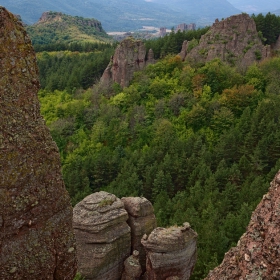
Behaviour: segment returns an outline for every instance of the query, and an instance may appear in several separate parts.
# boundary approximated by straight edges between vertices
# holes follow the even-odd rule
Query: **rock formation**
[[[196,260],[196,243],[197,235],[190,227],[188,223],[185,223],[183,227],[157,228],[148,236],[143,236],[142,243],[146,251],[147,258],[146,265],[146,279],[153,280],[176,279],[185,280],[189,279],[193,270]]]
[[[280,260],[279,256],[280,252],[279,246],[280,242],[280,171],[279,171],[272,182],[269,191],[263,198],[253,213],[245,234],[240,239],[236,247],[232,248],[229,252],[226,253],[223,262],[219,266],[209,273],[205,280],[225,280],[246,279],[250,280],[263,279],[280,279]]]
[[[120,279],[123,269],[123,263],[130,253],[131,246],[130,229],[126,222],[128,218],[128,215],[121,200],[112,194],[102,191],[88,196],[75,206],[74,211],[73,224],[77,242],[78,270],[86,279],[99,279],[116,280]]]
[[[62,179],[60,161],[58,149],[51,136],[41,116],[37,94],[39,88],[38,73],[35,54],[28,36],[19,20],[4,8],[0,6],[0,129],[0,278],[5,280],[12,279],[73,279],[76,272],[76,253],[72,228],[72,207]]]
[[[134,72],[137,71],[142,70],[147,64],[154,63],[153,53],[151,49],[149,52],[148,58],[146,61],[146,51],[144,43],[140,40],[136,40],[132,37],[127,37],[129,38],[124,39],[117,48],[114,55],[113,55],[109,64],[105,70],[101,78],[101,83],[106,84],[110,84],[115,82],[121,85],[122,88],[128,86],[133,77]]]
[[[279,35],[277,40],[273,47],[273,51],[279,52],[280,50],[280,35]]]
[[[204,62],[209,61],[215,58],[219,58],[222,60],[227,62],[232,65],[236,65],[240,67],[246,67],[252,64],[253,62],[262,60],[270,56],[270,47],[263,45],[259,37],[254,20],[247,14],[241,14],[232,16],[222,21],[216,21],[206,34],[201,37],[199,44],[186,54],[187,47],[185,42],[181,52],[181,57],[185,55],[184,59],[195,62]]]
[[[139,253],[139,258],[141,266],[145,271],[146,261],[146,254],[142,244],[141,245],[141,240],[144,234],[150,234],[156,227],[156,220],[153,207],[150,201],[143,197],[125,197],[121,199],[127,212],[129,216],[128,223],[131,229],[131,251],[137,250]]]
[[[124,263],[124,272],[123,272],[121,280],[139,280],[142,274],[142,269],[139,260],[139,252],[136,250],[134,250],[132,255],[127,258]]]
[[[75,21],[80,24],[84,26],[93,27],[99,32],[104,32],[104,31],[101,24],[102,23],[95,19],[84,18],[82,17],[74,17],[67,15],[64,14],[60,12],[44,12],[41,16],[39,20],[35,25],[39,25],[41,24],[57,22],[61,24],[65,19],[72,20],[70,21]]]

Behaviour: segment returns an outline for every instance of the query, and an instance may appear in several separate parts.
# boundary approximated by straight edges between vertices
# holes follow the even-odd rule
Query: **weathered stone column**
[[[29,37],[18,19],[4,8],[0,6],[0,279],[58,279],[72,280],[76,272],[76,256],[74,236],[72,228],[72,209],[69,196],[65,188],[62,178],[60,160],[58,149],[49,132],[40,113],[40,108],[37,94],[39,89],[38,72],[35,55]]]
[[[101,191],[88,196],[76,205],[74,209],[74,215],[73,222],[77,243],[78,271],[87,279],[92,279],[120,280],[123,269],[125,259],[129,256],[131,245],[130,229],[126,222],[128,218],[128,215],[121,200],[114,195]]]
[[[151,280],[176,279],[188,280],[190,277],[196,262],[196,244],[197,234],[190,227],[188,223],[185,223],[183,227],[178,227],[162,228],[158,227],[148,236],[143,236],[142,243],[146,251],[147,260],[146,265],[146,279]]]

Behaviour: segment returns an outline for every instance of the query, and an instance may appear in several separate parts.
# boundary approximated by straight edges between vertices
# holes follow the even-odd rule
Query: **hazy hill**
[[[87,42],[107,42],[110,40],[108,35],[103,29],[101,23],[95,19],[91,19],[75,16],[75,17],[67,15],[57,12],[46,12],[42,14],[40,20],[36,24],[26,27],[27,31],[32,39],[33,44],[46,44],[69,43],[80,42],[78,43]]]
[[[171,1],[167,0],[151,0],[151,2],[160,4],[160,3],[165,5],[175,10],[182,11],[188,15],[194,16],[201,19],[203,17],[212,19],[224,17],[239,13],[241,12],[226,0],[214,0],[210,1],[206,0],[199,0],[195,1],[189,0],[175,0]]]
[[[0,0],[0,5],[4,6],[14,13],[20,15],[25,23],[30,24],[37,22],[42,13],[46,11],[55,11],[77,16],[81,16],[91,18],[96,18],[101,21],[103,26],[106,31],[127,31],[142,28],[142,26],[161,26],[172,27],[184,22],[194,22],[199,25],[211,24],[215,18],[219,17],[220,19],[239,12],[225,0],[214,0],[210,2],[206,0],[191,1],[189,0],[185,1],[179,0],[172,2],[177,5],[170,5],[167,0],[163,3],[158,0],[153,1],[135,0],[106,0],[102,1],[96,0],[66,0],[44,0],[40,1],[32,0]]]
[[[269,0],[265,1],[261,0],[228,0],[232,5],[244,12],[251,13],[259,13],[272,12],[280,8],[280,4],[279,0]]]

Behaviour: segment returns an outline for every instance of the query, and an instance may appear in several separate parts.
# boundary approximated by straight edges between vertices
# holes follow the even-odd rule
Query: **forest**
[[[39,93],[42,114],[60,151],[64,180],[74,205],[92,192],[103,190],[113,193],[119,197],[126,196],[144,196],[153,203],[159,226],[180,225],[187,220],[198,234],[198,260],[191,280],[203,279],[207,273],[221,262],[226,251],[236,243],[245,230],[252,212],[268,189],[270,182],[280,167],[280,58],[277,54],[272,58],[251,66],[245,71],[226,64],[218,59],[199,65],[183,62],[176,54],[187,34],[173,32],[168,37],[146,42],[147,48],[155,48],[157,63],[150,65],[144,70],[135,74],[130,86],[123,89],[117,84],[108,87],[90,80],[86,82],[79,76],[82,70],[74,71],[87,63],[88,57],[83,60],[83,53],[63,53],[61,63],[57,54],[43,52],[38,54],[42,88]],[[105,53],[113,51],[109,48],[92,60],[97,66],[84,70],[92,77],[96,70],[96,79],[106,67]],[[207,29],[194,32],[189,40],[193,40],[194,44]],[[52,74],[60,78],[55,83],[46,82]],[[264,38],[270,38],[266,32],[259,29]],[[96,61],[104,55],[104,61],[98,65]]]

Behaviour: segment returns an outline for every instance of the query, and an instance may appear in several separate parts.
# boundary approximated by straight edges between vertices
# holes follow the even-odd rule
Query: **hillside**
[[[27,26],[26,29],[28,33],[32,40],[33,45],[61,44],[62,43],[66,44],[75,43],[86,43],[107,42],[112,41],[106,33],[102,27],[101,23],[95,19],[91,19],[75,16],[75,17],[67,15],[57,12],[44,12],[38,22],[30,26]]]
[[[178,2],[177,6],[169,5],[166,0],[166,6],[160,2],[153,2],[141,0],[108,0],[104,1],[92,0],[87,1],[79,0],[76,1],[72,0],[67,1],[63,0],[56,1],[56,0],[39,1],[31,0],[20,1],[10,0],[0,0],[0,4],[6,7],[15,14],[19,14],[27,24],[32,24],[36,22],[44,11],[55,11],[77,16],[81,16],[91,18],[96,18],[101,21],[103,26],[106,31],[129,31],[139,29],[143,26],[154,26],[159,27],[164,26],[170,28],[176,26],[180,23],[186,23],[195,22],[197,26],[208,25],[216,18],[226,17],[232,14],[238,13],[238,10],[234,8],[225,0],[216,0],[211,2],[204,0],[196,1]]]

